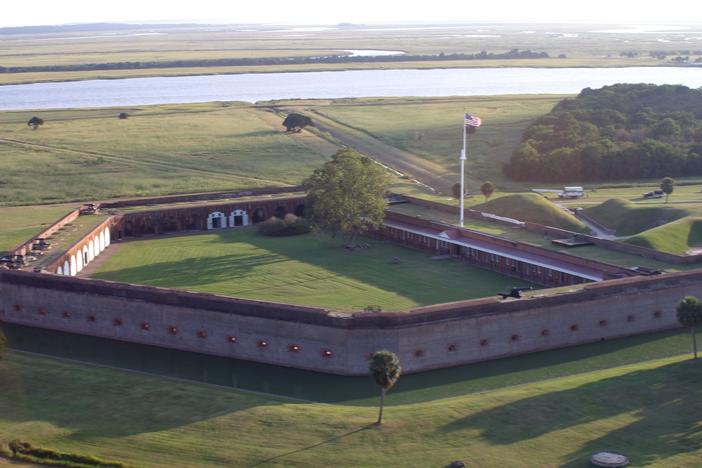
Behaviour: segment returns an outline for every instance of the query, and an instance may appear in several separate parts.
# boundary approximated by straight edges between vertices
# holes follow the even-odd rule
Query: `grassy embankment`
[[[700,204],[691,202],[680,202],[675,205],[669,204],[663,204],[659,199],[657,203],[638,204],[620,198],[616,198],[586,209],[586,213],[603,225],[615,230],[618,236],[630,236],[623,241],[667,253],[680,254],[688,253],[692,249],[702,246],[702,220],[700,216]]]
[[[11,352],[0,364],[0,442],[18,438],[54,449],[109,458],[138,466],[304,466],[333,464],[337,466],[443,466],[458,458],[477,466],[558,466],[585,467],[591,452],[606,449],[625,452],[637,466],[696,466],[701,455],[699,365],[680,353],[689,348],[689,334],[678,332],[633,338],[461,367],[461,379],[451,369],[402,378],[389,394],[384,427],[370,427],[376,416],[376,396],[330,405],[240,391]]]
[[[316,306],[340,310],[361,310],[369,305],[379,305],[385,310],[402,309],[422,305],[488,296],[510,287],[527,283],[449,259],[434,260],[426,253],[371,239],[371,249],[351,252],[343,248],[341,240],[333,240],[325,236],[306,235],[282,238],[263,237],[251,229],[123,243],[93,276],[97,278],[237,296],[241,297]]]
[[[578,232],[587,232],[588,228],[584,223],[565,210],[535,193],[517,194],[504,196],[472,207],[473,209],[523,221],[531,222]]]

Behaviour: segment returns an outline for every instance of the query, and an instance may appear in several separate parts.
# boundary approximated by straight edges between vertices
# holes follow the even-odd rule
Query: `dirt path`
[[[321,131],[328,133],[343,144],[371,157],[381,163],[397,171],[417,180],[421,183],[441,193],[451,193],[451,188],[454,176],[448,175],[443,167],[426,159],[419,155],[398,148],[385,143],[378,139],[368,134],[338,122],[310,108],[306,109],[307,113],[312,113],[315,127]],[[287,111],[299,111],[301,110],[290,106]]]

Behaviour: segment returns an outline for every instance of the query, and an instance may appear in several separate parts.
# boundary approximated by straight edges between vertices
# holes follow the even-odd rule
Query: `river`
[[[350,97],[451,96],[526,94],[574,94],[586,87],[596,88],[615,83],[681,84],[695,88],[702,87],[702,67],[633,67],[629,68],[488,68],[409,70],[369,70],[289,73],[268,73],[115,79],[0,86],[0,110],[106,107],[220,101],[240,101],[253,102],[280,99],[341,98]]]

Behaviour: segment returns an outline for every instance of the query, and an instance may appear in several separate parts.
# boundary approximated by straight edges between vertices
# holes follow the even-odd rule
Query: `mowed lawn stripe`
[[[492,295],[511,286],[529,286],[527,283],[450,259],[436,260],[428,253],[369,238],[370,249],[351,251],[344,248],[342,240],[314,234],[284,238],[270,238],[259,235],[253,227],[189,236],[182,236],[126,242],[93,276],[97,278],[237,296],[248,298],[323,307],[338,310],[357,310],[375,304],[386,310],[400,309],[433,303],[460,300]]]

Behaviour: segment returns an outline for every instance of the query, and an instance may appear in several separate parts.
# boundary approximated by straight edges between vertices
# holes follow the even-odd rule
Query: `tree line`
[[[363,56],[349,56],[339,55],[300,57],[274,57],[203,59],[141,62],[135,61],[56,65],[16,66],[5,67],[0,65],[0,73],[55,72],[130,69],[206,67],[276,65],[348,63],[426,61],[477,60],[526,59],[549,58],[549,54],[545,52],[534,52],[530,50],[513,49],[509,51],[497,53],[483,51],[474,54],[460,53],[421,55]]]
[[[550,182],[596,181],[622,179],[659,178],[665,176],[702,175],[702,89],[692,89],[678,85],[618,84],[595,90],[586,87],[575,99],[566,99],[557,104],[553,110],[530,125],[524,133],[521,142],[503,168],[504,174],[516,180]]]

